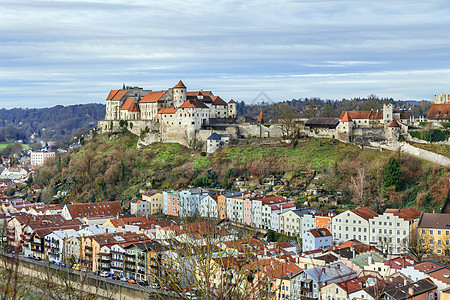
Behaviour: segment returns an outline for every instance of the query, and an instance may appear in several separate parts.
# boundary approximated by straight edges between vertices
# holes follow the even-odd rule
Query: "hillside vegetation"
[[[230,147],[217,152],[212,157],[204,156],[199,152],[177,144],[157,143],[141,149],[136,148],[137,137],[127,132],[122,134],[102,134],[95,137],[79,150],[47,162],[45,166],[40,168],[34,179],[34,183],[49,187],[41,194],[41,201],[51,201],[58,191],[68,190],[67,196],[61,202],[86,202],[119,200],[125,203],[138,196],[139,189],[148,186],[159,189],[173,189],[195,186],[230,188],[237,177],[245,176],[254,180],[261,179],[273,174],[279,176],[287,172],[299,176],[306,171],[316,170],[321,185],[332,194],[338,191],[343,195],[341,204],[370,206],[377,209],[382,205],[393,207],[415,205],[426,210],[442,207],[449,193],[449,170],[415,158],[387,151],[378,151],[359,148],[355,146],[328,139],[300,139],[295,146],[282,144],[266,146],[258,145],[242,145]],[[391,165],[398,166],[399,170],[384,172],[389,159],[399,162]],[[299,191],[299,186],[287,186],[286,194],[297,195],[292,191]],[[389,176],[396,176],[400,178],[389,178],[389,182],[395,182],[390,186],[385,186]]]

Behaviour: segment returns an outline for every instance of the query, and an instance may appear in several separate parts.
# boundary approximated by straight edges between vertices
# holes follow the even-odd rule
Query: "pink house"
[[[247,225],[252,226],[252,201],[249,199],[245,199],[243,202],[243,224]]]
[[[167,200],[167,213],[168,215],[177,216],[179,215],[180,207],[180,197],[178,196],[172,195],[168,195]]]

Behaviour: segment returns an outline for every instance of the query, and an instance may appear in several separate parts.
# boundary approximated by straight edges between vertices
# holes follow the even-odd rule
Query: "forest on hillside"
[[[299,117],[305,118],[322,117],[339,117],[342,111],[347,111],[373,110],[382,109],[384,104],[389,103],[393,103],[394,109],[405,112],[408,117],[413,116],[418,117],[427,115],[432,102],[424,101],[397,101],[392,98],[380,98],[375,95],[371,95],[366,98],[355,98],[350,100],[346,99],[338,100],[325,100],[318,98],[306,98],[294,99],[275,103],[266,101],[252,104],[247,104],[243,101],[237,102],[237,110],[239,115],[244,115],[255,119],[262,110],[269,119],[274,120],[278,117],[279,109],[277,109],[280,105],[287,104],[297,113]]]
[[[81,105],[64,106],[60,105],[48,108],[40,108],[26,109],[22,108],[6,109],[0,109],[0,141],[9,139],[16,140],[21,139],[25,141],[29,140],[32,135],[37,139],[44,140],[60,141],[62,140],[67,141],[79,128],[91,128],[96,126],[98,120],[104,119],[105,113],[105,105],[99,104],[79,104]]]

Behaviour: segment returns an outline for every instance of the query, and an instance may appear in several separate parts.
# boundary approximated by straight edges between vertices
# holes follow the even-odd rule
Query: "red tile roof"
[[[111,202],[86,203],[72,204],[68,204],[67,207],[72,218],[82,218],[87,217],[85,218],[115,217],[119,214],[122,214],[123,212],[119,202],[115,201]]]
[[[123,104],[122,103],[121,110],[129,110],[129,107],[130,109],[133,103],[134,99],[133,97],[129,97],[131,98],[127,98]]]
[[[378,214],[370,209],[365,207],[360,208],[352,209],[351,211],[361,217],[367,220],[368,220],[371,218],[378,216]]]
[[[115,227],[125,227],[125,225],[141,226],[142,225],[148,224],[152,224],[156,221],[156,217],[152,215],[148,215],[150,216],[144,216],[132,217],[115,219],[111,219],[110,221],[113,225]]]
[[[119,90],[115,93],[114,94],[110,100],[113,101],[118,101],[122,99],[125,95],[127,92],[127,90]],[[111,93],[110,94],[111,96]]]
[[[390,123],[389,127],[400,127],[397,121],[395,120],[394,120]]]
[[[119,90],[111,90],[109,94],[106,99],[107,100],[112,100],[115,95]]]
[[[412,264],[405,259],[401,257],[398,257],[391,259],[384,262],[384,265],[388,266],[392,269],[401,269],[405,267],[412,266]]]
[[[131,107],[128,109],[128,111],[133,112],[140,112],[140,109],[137,103],[132,103]]]
[[[316,238],[325,237],[332,236],[332,235],[328,229],[324,228],[320,228],[318,229],[313,229],[307,230]]]
[[[231,104],[232,103],[237,103],[232,99],[227,103]]]
[[[158,114],[174,114],[176,110],[173,108],[161,108],[158,112]]]
[[[186,87],[182,81],[181,80],[177,83],[178,84],[173,87],[187,88]]]
[[[428,113],[427,118],[427,119],[436,120],[450,120],[450,104],[432,104]]]
[[[355,279],[348,280],[343,282],[337,283],[336,284],[348,294],[349,294],[353,293],[362,289],[362,283],[359,279],[355,278]]]
[[[341,115],[340,115],[339,119],[343,120],[345,114],[347,113],[350,120],[357,119],[376,119],[380,120],[383,119],[383,110],[379,110],[375,111],[371,110],[373,111],[342,111]]]
[[[191,97],[194,96],[199,96],[197,95],[201,94],[205,96],[209,96],[212,97],[213,95],[211,91],[189,91],[191,92],[187,92],[186,94],[189,98],[190,95]]]
[[[166,92],[167,91],[149,91],[140,101],[140,103],[154,103],[158,101]]]
[[[349,115],[348,111],[345,111],[345,112],[342,118],[342,122],[350,122],[352,120]]]
[[[215,96],[213,101],[212,104],[213,105],[218,105],[227,106],[227,103],[222,99],[218,96]]]
[[[416,209],[415,209],[412,207],[406,207],[408,208],[398,209],[387,209],[386,208],[385,213],[391,213],[396,216],[405,220],[406,221],[411,221],[420,217],[421,213],[421,212]]]
[[[268,122],[268,120],[264,113],[262,112],[264,111],[261,111],[258,116],[257,118],[257,122]]]

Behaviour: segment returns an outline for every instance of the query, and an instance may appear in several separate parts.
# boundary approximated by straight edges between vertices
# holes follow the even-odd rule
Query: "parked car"
[[[120,280],[124,282],[127,282],[128,280],[128,278],[126,277],[121,277]]]
[[[101,277],[109,277],[109,273],[105,271],[102,271],[100,274]]]
[[[61,263],[56,261],[54,263],[55,266],[61,266]]]
[[[34,257],[34,260],[41,261],[42,261],[42,258],[38,257]]]
[[[136,280],[134,279],[130,279],[129,278],[128,283],[135,284],[136,284]]]
[[[151,287],[155,289],[159,289],[162,287],[157,283],[153,283],[152,282]]]
[[[111,279],[115,280],[119,280],[121,278],[118,276],[113,274],[111,277]]]
[[[189,293],[191,292],[186,292],[185,295],[187,299],[193,300],[197,300],[197,296],[194,296],[196,295]]]
[[[138,281],[138,285],[143,286],[148,286],[149,285],[147,281]]]

